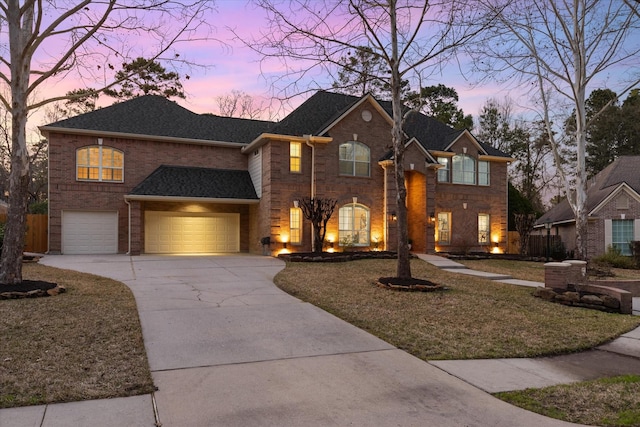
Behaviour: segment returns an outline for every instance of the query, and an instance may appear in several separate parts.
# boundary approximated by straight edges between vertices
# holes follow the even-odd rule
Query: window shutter
[[[612,220],[610,219],[605,219],[604,222],[604,251],[606,252],[608,247],[612,244]]]

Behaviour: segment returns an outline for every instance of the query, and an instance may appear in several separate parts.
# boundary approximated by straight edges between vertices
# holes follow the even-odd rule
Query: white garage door
[[[185,213],[146,211],[145,216],[145,253],[217,253],[240,252],[240,223],[239,214],[233,213],[226,214],[222,213]]]
[[[67,254],[110,254],[117,253],[117,249],[118,217],[117,212],[94,212],[72,211],[63,211],[62,218],[62,253]]]

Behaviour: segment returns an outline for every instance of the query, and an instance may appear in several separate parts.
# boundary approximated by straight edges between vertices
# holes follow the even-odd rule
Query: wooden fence
[[[25,246],[24,251],[26,252],[45,253],[48,249],[48,241],[47,237],[48,229],[48,216],[45,214],[27,214],[27,228],[25,238]],[[6,214],[0,214],[0,223],[5,223],[7,218]]]
[[[529,235],[529,250],[528,255],[535,257],[547,257],[547,235]],[[507,253],[512,254],[520,254],[520,240],[519,233],[515,231],[509,231],[508,238]],[[562,247],[563,249],[561,237],[556,235],[551,235],[549,238],[549,242],[550,256],[552,256],[558,252]]]

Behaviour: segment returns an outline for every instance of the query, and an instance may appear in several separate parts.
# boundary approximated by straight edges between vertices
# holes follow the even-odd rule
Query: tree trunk
[[[403,122],[401,96],[401,76],[399,70],[398,36],[396,16],[396,5],[395,0],[390,0],[390,19],[392,42],[391,77],[391,85],[393,118],[392,139],[394,154],[395,179],[397,194],[397,205],[396,209],[397,215],[398,239],[397,278],[412,278],[408,243],[408,223],[406,203],[406,192],[403,161],[405,148],[402,127]]]
[[[11,60],[10,68],[11,74],[11,89],[12,139],[11,168],[9,178],[9,207],[7,221],[0,260],[0,284],[17,284],[22,282],[22,261],[26,228],[26,221],[28,194],[28,187],[30,179],[29,168],[29,156],[26,143],[27,101],[31,59],[32,54],[28,46],[32,34],[34,6],[32,2],[21,16],[18,0],[12,0],[8,2],[7,23],[9,30],[9,36]]]

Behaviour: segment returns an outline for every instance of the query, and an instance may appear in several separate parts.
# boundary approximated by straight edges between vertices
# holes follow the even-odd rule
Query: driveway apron
[[[231,256],[113,256],[47,256],[41,260],[43,264],[106,276],[123,282],[131,288],[138,306],[145,344],[154,381],[158,389],[154,396],[158,421],[163,427],[178,426],[391,426],[567,426],[572,424],[550,419],[509,405],[429,364],[414,357],[310,304],[301,301],[279,290],[273,283],[273,278],[285,265],[275,258],[245,255]]]

